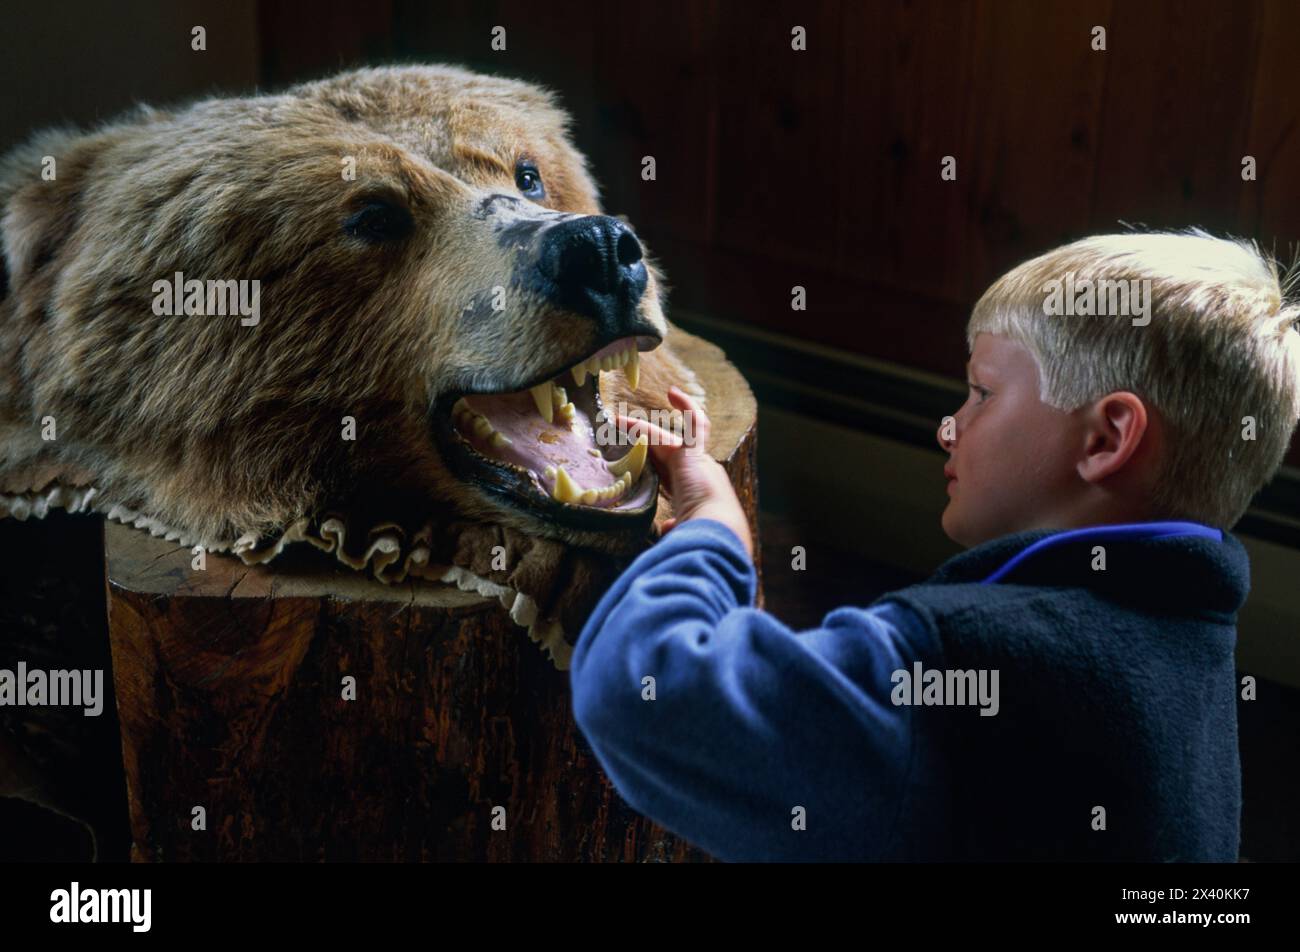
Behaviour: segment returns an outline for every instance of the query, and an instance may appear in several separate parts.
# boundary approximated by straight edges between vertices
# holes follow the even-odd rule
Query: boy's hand
[[[694,518],[712,518],[731,528],[741,540],[752,561],[753,547],[748,521],[724,468],[706,451],[711,425],[708,418],[692,398],[673,385],[668,392],[669,403],[684,414],[691,414],[694,424],[691,444],[652,423],[616,414],[614,421],[634,438],[642,434],[647,436],[649,457],[673,503],[674,517],[665,521],[662,528],[664,534],[681,522]],[[693,428],[684,424],[684,429],[690,433]]]

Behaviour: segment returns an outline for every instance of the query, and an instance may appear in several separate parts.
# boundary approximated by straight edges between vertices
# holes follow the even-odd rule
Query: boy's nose
[[[956,441],[957,424],[955,415],[951,416],[946,416],[941,419],[936,430],[936,437],[939,444],[944,451],[949,451]],[[951,432],[954,438],[950,440],[945,438],[945,431]]]

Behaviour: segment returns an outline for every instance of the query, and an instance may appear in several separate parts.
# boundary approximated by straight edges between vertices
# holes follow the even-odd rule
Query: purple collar
[[[1075,540],[1125,540],[1179,536],[1198,536],[1223,542],[1223,531],[1199,523],[1187,521],[1170,521],[1104,525],[1061,531],[1041,539],[1024,548],[990,575],[983,579],[979,584],[995,584],[1022,563],[1047,549]]]

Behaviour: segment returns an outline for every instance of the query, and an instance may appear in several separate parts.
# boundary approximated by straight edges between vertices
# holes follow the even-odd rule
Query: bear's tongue
[[[458,430],[484,456],[512,463],[531,471],[545,492],[561,501],[613,508],[626,499],[629,489],[639,477],[645,461],[645,450],[629,448],[627,458],[611,465],[602,456],[595,434],[600,421],[590,419],[586,411],[570,402],[563,388],[551,383],[552,420],[547,422],[540,409],[545,398],[529,391],[501,394],[470,394],[459,400],[453,409],[453,420]]]

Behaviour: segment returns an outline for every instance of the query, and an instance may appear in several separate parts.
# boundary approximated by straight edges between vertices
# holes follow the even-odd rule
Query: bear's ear
[[[58,181],[44,182],[38,180],[19,189],[10,198],[5,209],[2,228],[5,274],[5,286],[21,287],[52,260],[72,229],[76,215],[75,196],[68,196],[69,189],[66,184]]]
[[[62,132],[40,137],[24,149],[28,160],[10,158],[6,165],[9,182],[0,182],[0,194],[8,192],[0,222],[0,250],[2,254],[3,276],[0,280],[0,295],[21,287],[54,259],[76,225],[81,190],[88,165],[99,150],[76,135]],[[53,179],[43,179],[42,172],[47,166],[47,157],[53,157]]]

